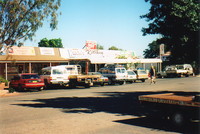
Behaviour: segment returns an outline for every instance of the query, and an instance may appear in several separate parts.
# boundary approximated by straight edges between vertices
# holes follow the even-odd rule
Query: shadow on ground
[[[111,113],[121,115],[131,115],[138,116],[138,118],[125,120],[118,120],[113,122],[116,122],[126,124],[143,127],[173,132],[186,133],[196,133],[200,132],[198,129],[199,127],[195,124],[191,124],[184,128],[180,129],[177,128],[172,126],[170,122],[167,120],[161,120],[149,118],[143,115],[146,115],[150,113],[152,109],[148,109],[141,105],[139,101],[138,100],[138,96],[141,95],[151,94],[164,93],[169,93],[167,92],[98,92],[99,96],[100,97],[61,97],[57,98],[41,99],[32,100],[35,104],[32,103],[28,104],[27,103],[23,104],[13,104],[16,105],[37,108],[54,108],[61,109],[62,112],[67,113],[93,113],[100,112]],[[197,92],[176,92],[176,94],[200,94]]]

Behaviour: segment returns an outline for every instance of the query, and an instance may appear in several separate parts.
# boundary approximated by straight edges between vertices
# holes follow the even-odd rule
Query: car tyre
[[[90,84],[85,84],[84,87],[86,88],[90,88]]]
[[[174,112],[176,113],[172,114],[171,120],[174,125],[178,127],[180,127],[184,125],[185,124],[185,120],[186,120],[183,114],[184,113],[178,112]]]
[[[104,86],[106,84],[103,82],[99,85]]]
[[[38,91],[40,91],[44,90],[44,87],[40,87],[39,89],[38,87]]]

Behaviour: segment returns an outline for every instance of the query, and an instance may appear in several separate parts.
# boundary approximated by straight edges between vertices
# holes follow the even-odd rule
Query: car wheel
[[[21,85],[20,83],[18,86],[18,91],[24,91],[24,90]]]
[[[40,91],[44,90],[44,87],[40,87],[39,89],[38,87],[38,91]]]
[[[177,112],[173,114],[171,118],[173,124],[179,127],[183,126],[185,122],[185,118],[183,114],[181,112]]]
[[[115,82],[111,79],[109,79],[108,84],[111,85],[115,85]]]
[[[143,82],[145,82],[145,79],[140,80]]]
[[[106,84],[103,82],[99,85],[104,86]]]
[[[70,88],[76,88],[76,84],[74,82],[70,82],[69,85]]]
[[[126,84],[126,81],[122,81],[118,83],[121,85]]]
[[[84,88],[85,87],[86,88],[90,88],[90,84],[85,84]]]

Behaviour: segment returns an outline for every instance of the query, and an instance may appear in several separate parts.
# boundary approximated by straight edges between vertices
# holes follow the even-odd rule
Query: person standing
[[[151,66],[151,68],[149,72],[150,82],[150,84],[154,83],[155,85],[156,81],[155,80],[156,76],[156,72],[154,66]]]

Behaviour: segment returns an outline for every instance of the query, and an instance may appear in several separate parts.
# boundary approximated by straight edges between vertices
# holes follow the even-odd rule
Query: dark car
[[[24,91],[30,89],[38,89],[39,91],[43,90],[45,85],[44,86],[44,82],[41,78],[40,80],[40,76],[38,74],[32,73],[22,73],[24,74],[20,74],[13,77],[10,82],[10,87],[15,89],[17,90]]]
[[[97,72],[88,72],[88,75],[96,75],[100,76],[96,79],[93,79],[93,84],[95,85],[99,85],[103,86],[107,83],[109,82],[107,77],[104,77],[101,73]]]

